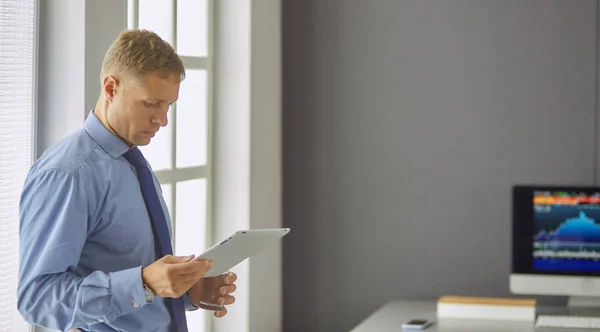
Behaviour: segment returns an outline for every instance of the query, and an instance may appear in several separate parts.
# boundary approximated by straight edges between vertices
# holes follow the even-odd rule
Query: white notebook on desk
[[[437,314],[438,318],[486,319],[503,320],[528,321],[535,321],[536,307],[536,299],[522,299],[479,297],[443,296],[438,300],[437,307]]]

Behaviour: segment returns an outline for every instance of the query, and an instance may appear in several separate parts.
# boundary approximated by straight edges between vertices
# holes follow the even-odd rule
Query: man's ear
[[[111,75],[109,75],[104,78],[103,83],[103,91],[105,98],[111,102],[112,102],[114,97],[118,91],[119,81],[117,78]]]

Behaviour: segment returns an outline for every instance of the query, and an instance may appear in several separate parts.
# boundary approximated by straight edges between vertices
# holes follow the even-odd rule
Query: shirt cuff
[[[119,316],[125,315],[146,305],[146,298],[143,286],[141,266],[136,267],[115,272],[109,273],[111,293],[113,305],[120,311]]]
[[[185,308],[188,311],[194,311],[199,309],[199,306],[192,304],[187,293],[184,293],[181,298],[183,299]]]

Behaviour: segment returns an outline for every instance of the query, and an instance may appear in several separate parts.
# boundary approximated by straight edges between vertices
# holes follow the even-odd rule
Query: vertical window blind
[[[31,329],[18,313],[16,296],[19,260],[18,252],[19,246],[18,232],[19,222],[18,207],[20,195],[24,180],[33,159],[34,81],[36,14],[36,0],[0,0],[0,254],[0,332],[25,332]]]

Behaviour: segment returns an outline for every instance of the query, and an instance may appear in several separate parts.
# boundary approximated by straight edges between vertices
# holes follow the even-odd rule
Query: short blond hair
[[[130,30],[128,29],[121,32],[109,48],[103,60],[101,72],[101,81],[106,76],[112,74],[126,74],[134,77],[141,81],[149,74],[157,74],[164,78],[174,74],[181,82],[185,77],[185,69],[182,61],[170,44],[164,40],[154,32],[148,30],[136,29]]]

